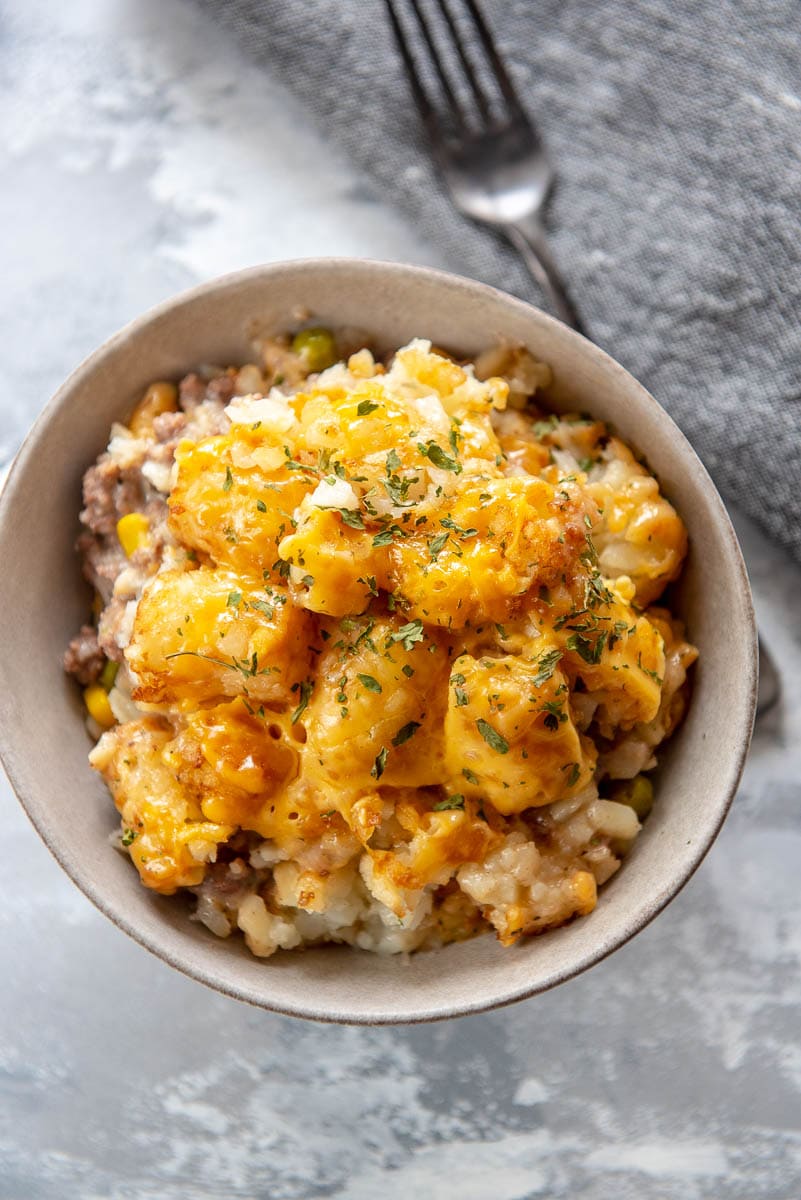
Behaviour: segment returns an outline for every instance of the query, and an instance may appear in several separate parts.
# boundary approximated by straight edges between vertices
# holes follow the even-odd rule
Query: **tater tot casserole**
[[[93,615],[66,650],[65,667],[83,686],[94,767],[106,782],[122,819],[116,846],[129,855],[145,886],[167,896],[185,890],[196,896],[195,917],[221,938],[240,930],[255,956],[331,940],[386,954],[434,947],[493,929],[504,945],[592,912],[599,888],[618,870],[652,804],[657,749],[682,719],[688,696],[687,670],[698,655],[662,594],[680,574],[687,547],[684,525],[643,461],[601,421],[550,409],[551,370],[514,345],[494,346],[467,364],[419,339],[380,359],[357,334],[307,328],[257,343],[252,362],[240,367],[201,366],[178,383],[153,382],[126,425],[113,425],[108,448],[86,474],[79,551],[95,596]]]

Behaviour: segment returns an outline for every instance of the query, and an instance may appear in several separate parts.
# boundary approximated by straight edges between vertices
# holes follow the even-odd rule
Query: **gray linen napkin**
[[[801,33],[796,0],[487,0],[484,9],[526,104],[542,130],[559,181],[547,215],[553,249],[591,335],[649,388],[689,436],[722,490],[801,560]],[[240,39],[246,50],[299,96],[320,125],[443,252],[453,268],[539,303],[538,292],[515,256],[493,233],[459,218],[436,179],[380,0],[197,0]]]

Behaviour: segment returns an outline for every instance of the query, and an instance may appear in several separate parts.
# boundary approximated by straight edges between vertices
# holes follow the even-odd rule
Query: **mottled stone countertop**
[[[317,1026],[253,1010],[187,981],[124,937],[71,884],[40,843],[4,782],[0,787],[4,850],[0,1009],[0,1192],[2,1200],[269,1198],[524,1200],[607,1200],[795,1200],[801,1193],[801,895],[801,572],[756,532],[740,523],[764,636],[783,668],[785,701],[759,728],[733,814],[701,870],[667,911],[634,941],[583,977],[530,1002],[496,1013],[429,1027],[362,1029]],[[240,58],[185,0],[1,0],[0,140],[4,386],[0,392],[0,459],[12,453],[33,417],[69,370],[118,326],[159,299],[216,273],[267,260],[325,253],[358,254],[451,266],[372,196],[370,188],[321,141],[293,100]]]

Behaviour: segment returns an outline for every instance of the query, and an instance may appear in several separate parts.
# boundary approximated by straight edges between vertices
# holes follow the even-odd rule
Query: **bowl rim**
[[[717,488],[691,444],[668,413],[639,381],[599,346],[534,305],[490,285],[448,271],[402,262],[335,256],[276,261],[226,273],[183,290],[155,304],[107,338],[72,370],[35,419],[0,483],[0,528],[5,525],[16,489],[22,485],[27,464],[35,453],[41,430],[82,384],[116,348],[177,309],[251,281],[266,280],[284,273],[348,272],[414,278],[499,302],[560,331],[578,344],[589,345],[613,376],[637,395],[638,402],[670,422],[687,468],[692,469],[716,511],[718,536],[737,576],[750,645],[745,661],[745,718],[737,752],[730,756],[716,821],[685,859],[669,886],[635,918],[622,921],[598,946],[540,980],[447,1009],[420,1007],[410,1014],[330,1012],[299,999],[297,1004],[284,1003],[258,994],[255,988],[230,983],[225,976],[142,931],[119,907],[74,867],[53,836],[37,818],[36,803],[27,800],[13,740],[7,735],[5,722],[0,720],[0,760],[20,805],[42,841],[75,886],[120,930],[163,962],[210,989],[259,1008],[283,1015],[325,1023],[368,1026],[418,1024],[478,1014],[531,998],[580,975],[616,951],[652,922],[689,882],[714,844],[731,806],[745,766],[755,718],[758,682],[758,657],[756,620],[747,570],[733,525]]]

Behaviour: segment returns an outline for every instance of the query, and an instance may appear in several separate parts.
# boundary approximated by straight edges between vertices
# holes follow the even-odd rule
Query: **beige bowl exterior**
[[[545,314],[515,299],[466,279],[405,265],[333,259],[269,265],[219,279],[162,304],[111,339],[74,372],[44,411],[18,454],[0,501],[0,611],[4,616],[0,654],[0,748],[9,777],[30,819],[55,857],[82,891],[125,932],[179,970],[224,993],[271,1010],[315,1019],[353,1023],[417,1022],[476,1012],[537,994],[581,972],[625,943],[662,909],[695,871],[722,824],[742,771],[753,723],[757,669],[755,624],[748,582],[735,534],[718,494],[693,450],[661,407],[624,369],[595,346]],[[405,959],[334,947],[279,953],[267,962],[250,956],[238,936],[223,942],[188,918],[189,907],[182,899],[158,897],[141,886],[133,866],[108,844],[117,816],[104,784],[90,769],[80,694],[61,669],[62,650],[87,615],[88,599],[74,551],[82,473],[106,444],[111,421],[125,417],[150,380],[180,376],[200,361],[226,363],[248,359],[250,333],[281,331],[305,308],[322,324],[362,327],[382,349],[394,347],[417,335],[470,355],[503,338],[520,343],[553,366],[557,380],[582,409],[609,422],[644,454],[688,526],[691,548],[680,599],[691,637],[701,651],[688,718],[660,758],[655,807],[622,870],[603,888],[593,915],[505,950],[490,935]]]

